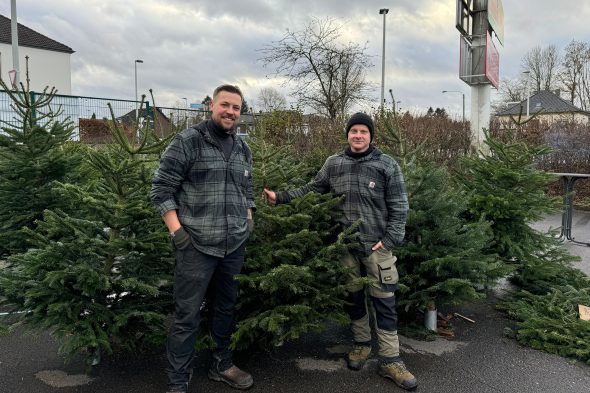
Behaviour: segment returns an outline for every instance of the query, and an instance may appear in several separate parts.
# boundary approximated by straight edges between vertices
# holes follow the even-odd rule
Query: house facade
[[[582,110],[574,105],[570,102],[560,97],[559,91],[546,91],[540,91],[530,96],[528,100],[524,100],[511,106],[506,109],[501,111],[496,114],[496,119],[503,123],[510,123],[514,120],[519,121],[525,121],[533,116],[536,120],[550,124],[558,122],[573,122],[585,124],[590,123],[590,112]],[[529,115],[527,116],[527,104]]]
[[[47,86],[56,88],[58,94],[71,95],[71,54],[75,52],[69,47],[29,28],[19,23],[18,30],[20,81],[25,84],[26,78],[26,60],[27,56],[31,91],[40,92]],[[0,76],[4,82],[10,85],[9,71],[13,69],[11,19],[0,14]]]

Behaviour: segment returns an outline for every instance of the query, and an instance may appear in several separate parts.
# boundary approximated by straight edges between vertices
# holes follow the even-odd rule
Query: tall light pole
[[[183,99],[185,104],[184,111],[183,110],[184,114],[185,122],[187,121],[188,115],[187,110],[188,112],[188,102],[186,97],[181,98]]]
[[[380,108],[383,109],[384,101],[384,88],[385,66],[385,45],[386,23],[386,14],[388,13],[389,9],[385,8],[383,8],[379,10],[379,14],[383,14],[383,37],[382,60],[382,72],[381,85],[380,104]]]
[[[460,93],[462,96],[462,122],[465,122],[465,95],[463,92],[459,91],[453,91],[443,90],[442,93]]]
[[[13,82],[14,88],[18,88],[20,81],[19,51],[18,36],[18,26],[17,17],[16,0],[11,0],[11,33],[13,64],[13,70],[15,71],[14,84]]]
[[[530,85],[530,70],[527,70],[522,72],[524,73],[522,74],[526,74],[526,87],[527,103],[526,114],[527,118],[529,117],[530,99],[530,89],[529,91]]]
[[[139,63],[143,63],[143,60],[139,59],[136,59],[134,63],[134,67],[135,73],[134,72],[135,78],[135,91],[136,111],[136,119],[134,120],[138,121],[139,120],[138,107],[138,96],[137,77],[137,64]]]

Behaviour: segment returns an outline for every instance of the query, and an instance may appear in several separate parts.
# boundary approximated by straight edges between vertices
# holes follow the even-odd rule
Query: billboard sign
[[[490,26],[496,35],[501,45],[504,45],[504,15],[502,3],[502,0],[488,0],[487,5],[487,11],[488,21]]]
[[[485,67],[485,75],[488,81],[497,89],[499,85],[499,54],[493,42],[489,32],[488,32],[486,36],[486,44]]]
[[[462,35],[467,36],[472,35],[473,17],[473,0],[457,0],[456,19],[456,27]]]
[[[191,103],[190,106],[191,109],[201,109],[199,110],[205,109],[205,104],[193,103]]]

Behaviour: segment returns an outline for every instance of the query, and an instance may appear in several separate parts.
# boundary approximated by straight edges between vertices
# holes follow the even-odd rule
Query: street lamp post
[[[137,77],[137,64],[139,63],[143,63],[143,60],[139,59],[136,59],[134,63],[134,71],[135,81],[135,91],[136,111],[136,120],[137,122],[139,118],[138,113],[138,96]]]
[[[523,74],[526,74],[526,85],[527,103],[526,114],[527,118],[529,117],[530,99],[530,89],[529,91],[530,85],[530,70],[525,70],[527,71],[523,71]]]
[[[463,92],[459,91],[453,91],[443,90],[442,93],[460,93],[462,96],[462,121],[465,122],[465,95]]]
[[[188,102],[186,97],[181,98],[183,99],[185,104],[184,111],[184,121],[186,122],[188,118],[188,112],[187,114],[188,108]]]
[[[380,104],[380,108],[383,109],[384,101],[384,87],[385,65],[385,44],[386,22],[386,14],[388,13],[389,9],[385,8],[383,8],[379,10],[379,14],[383,14],[383,37],[382,60],[382,74],[381,85]]]

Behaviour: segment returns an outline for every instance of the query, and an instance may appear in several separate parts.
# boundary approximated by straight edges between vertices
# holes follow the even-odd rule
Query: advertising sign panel
[[[485,67],[485,75],[488,81],[497,89],[499,85],[499,54],[488,31],[486,38],[486,44]]]
[[[487,12],[488,16],[488,21],[492,29],[495,33],[501,45],[504,45],[504,15],[503,8],[501,0],[488,0]]]

